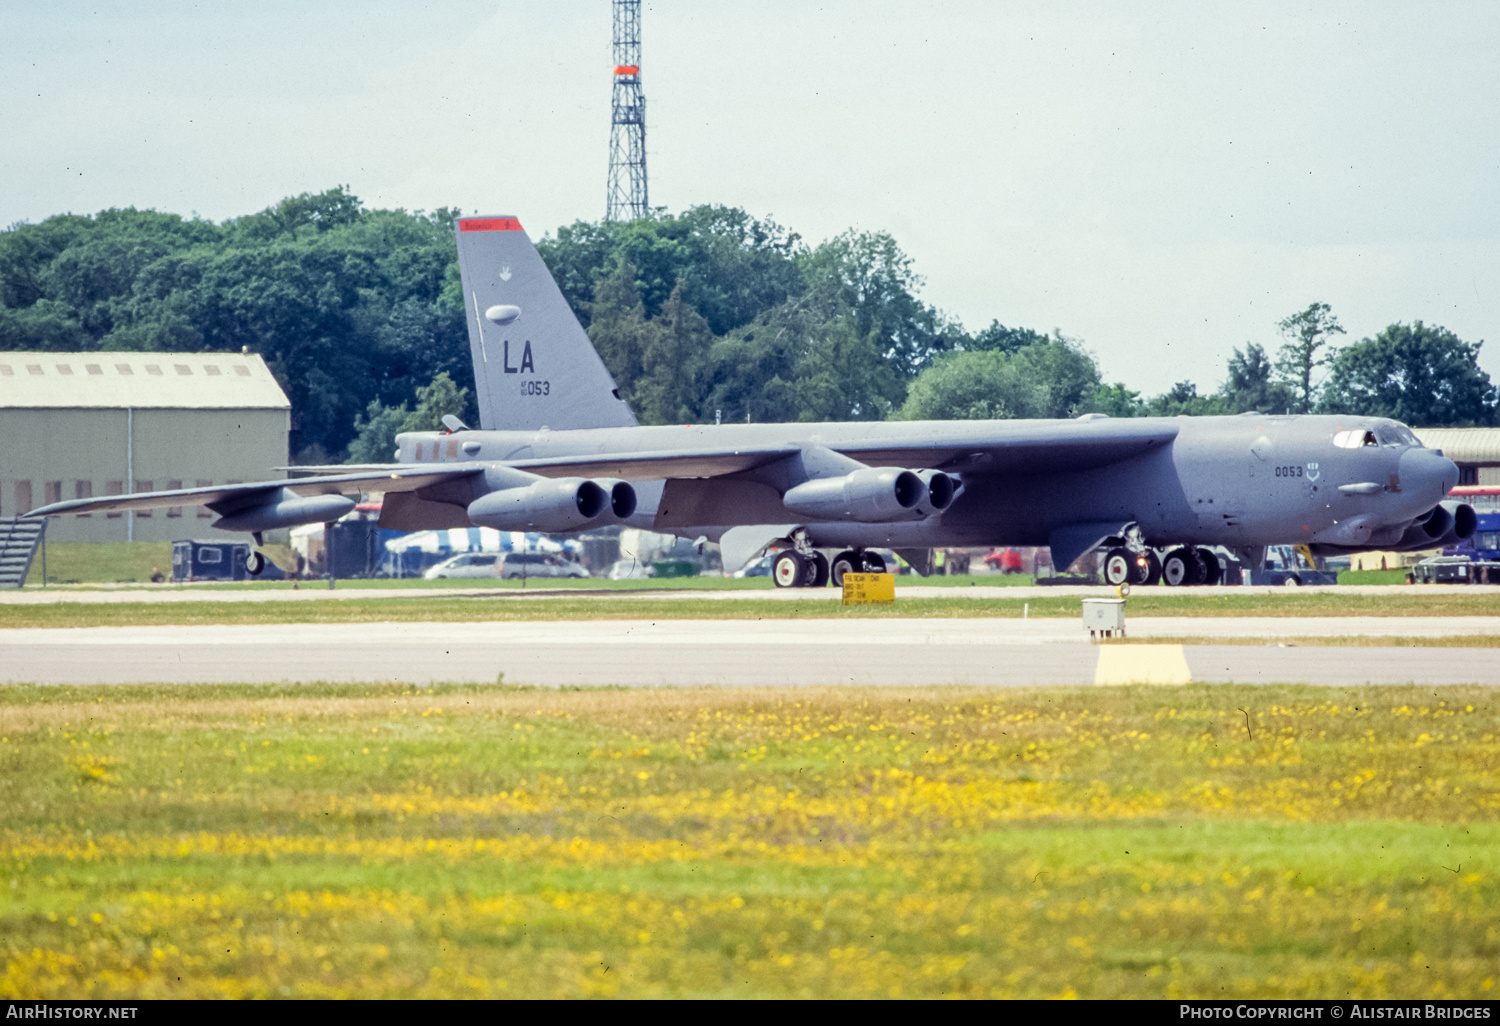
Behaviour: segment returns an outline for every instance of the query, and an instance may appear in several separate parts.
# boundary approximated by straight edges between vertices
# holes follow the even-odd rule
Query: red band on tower
[[[485,231],[523,231],[521,224],[517,218],[504,217],[502,218],[480,218],[460,219],[460,232]]]

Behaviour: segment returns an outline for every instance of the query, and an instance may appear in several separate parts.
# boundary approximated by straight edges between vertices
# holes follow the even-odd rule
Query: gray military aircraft
[[[259,546],[264,531],[339,519],[363,492],[384,492],[381,526],[402,530],[479,526],[559,534],[621,523],[721,544],[726,569],[738,569],[774,546],[773,580],[780,587],[819,586],[850,572],[885,570],[874,548],[892,548],[919,566],[934,546],[1049,545],[1058,568],[1102,546],[1108,583],[1215,583],[1221,569],[1212,547],[1223,547],[1257,568],[1268,545],[1306,543],[1319,554],[1433,548],[1470,536],[1477,523],[1471,507],[1445,498],[1458,479],[1457,467],[1397,422],[1378,418],[1247,414],[1229,417],[1113,419],[1096,413],[1069,420],[639,426],[516,217],[460,217],[455,224],[480,418],[478,431],[449,416],[446,431],[402,433],[392,464],[280,469],[302,475],[254,483],[63,501],[27,514],[45,516],[201,504],[220,515],[213,527],[250,533]],[[253,574],[265,566],[258,550],[248,563]]]

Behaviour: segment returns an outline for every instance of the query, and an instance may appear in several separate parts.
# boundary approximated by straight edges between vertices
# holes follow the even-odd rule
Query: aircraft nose
[[[1459,469],[1453,461],[1430,449],[1410,449],[1403,454],[1398,464],[1402,489],[1423,501],[1439,502],[1459,481]]]

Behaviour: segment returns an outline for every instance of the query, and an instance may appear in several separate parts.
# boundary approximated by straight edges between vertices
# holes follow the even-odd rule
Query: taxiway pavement
[[[1500,648],[1290,646],[1274,639],[1323,636],[1446,637],[1500,635],[1500,617],[1242,618],[1138,617],[1128,621],[1131,637],[1174,639],[1174,643],[1142,645],[1092,644],[1076,619],[669,620],[122,627],[0,630],[0,681],[43,683],[401,681],[634,686],[899,685],[950,684],[1005,686],[1148,682],[1500,684]],[[1263,640],[1261,645],[1213,645],[1230,637]]]

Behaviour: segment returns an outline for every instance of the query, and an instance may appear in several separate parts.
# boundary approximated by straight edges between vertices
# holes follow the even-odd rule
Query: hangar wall
[[[0,353],[0,516],[14,516],[51,502],[74,498],[278,477],[272,468],[287,463],[291,406],[259,356],[248,354],[94,353]],[[49,541],[165,541],[196,537],[240,537],[208,528],[215,515],[199,507],[54,518],[48,526]]]

